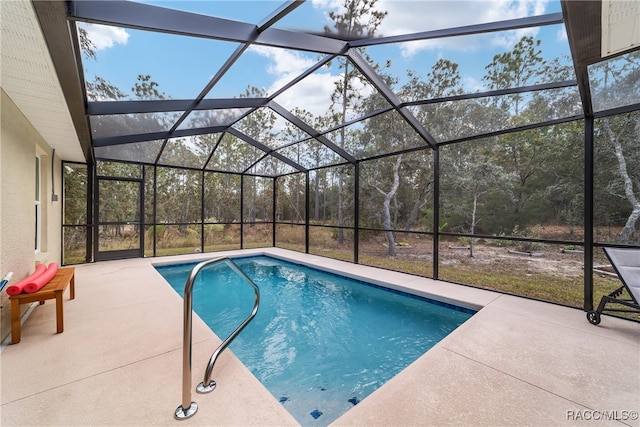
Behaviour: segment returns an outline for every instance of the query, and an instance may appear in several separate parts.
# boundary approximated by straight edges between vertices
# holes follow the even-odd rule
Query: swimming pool
[[[229,348],[301,424],[307,426],[328,425],[410,364],[475,313],[471,310],[418,297],[297,264],[266,256],[234,259],[241,269],[261,288],[261,304],[257,316],[235,340]],[[226,338],[248,315],[253,305],[253,290],[225,265],[215,265],[203,269],[194,286],[193,309],[221,339]],[[167,266],[156,266],[158,270],[181,296],[187,276],[196,263]]]

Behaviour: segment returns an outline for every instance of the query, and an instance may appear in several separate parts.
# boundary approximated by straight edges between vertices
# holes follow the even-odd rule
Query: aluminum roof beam
[[[133,143],[160,140],[167,140],[171,138],[176,138],[200,135],[205,134],[211,134],[224,132],[228,130],[228,126],[218,126],[214,127],[178,130],[171,134],[167,131],[161,132],[155,132],[142,134],[126,135],[109,137],[97,138],[93,139],[93,147],[100,147]]]
[[[441,146],[454,144],[462,142],[494,137],[502,135],[545,127],[581,120],[585,118],[583,114],[580,114],[551,120],[524,125],[487,133],[476,135],[445,141],[439,144]]]
[[[595,46],[575,45],[585,30],[595,28],[590,25],[595,6],[587,1],[562,1],[563,13],[579,17],[566,24],[578,81],[560,82],[417,101],[403,102],[355,49],[361,47],[421,40],[437,39],[559,24],[564,24],[563,14],[558,13],[403,35],[346,41],[324,36],[270,28],[274,24],[302,4],[302,0],[288,0],[258,25],[132,2],[120,1],[81,2],[67,1],[68,19],[181,35],[241,43],[194,100],[124,101],[88,103],[87,111],[89,115],[127,114],[179,111],[184,113],[168,132],[161,132],[100,138],[93,141],[95,147],[163,139],[167,142],[170,138],[220,132],[228,132],[301,171],[305,168],[229,126],[179,130],[179,126],[191,111],[242,108],[250,110],[241,115],[234,123],[261,107],[268,106],[287,120],[307,133],[350,163],[359,161],[324,136],[328,131],[318,132],[273,100],[338,55],[345,55],[391,105],[349,122],[354,123],[381,113],[396,110],[425,142],[424,148],[436,148],[439,144],[407,108],[411,106],[568,87],[578,85],[586,114],[592,114],[586,65],[598,59],[583,53],[595,52]],[[203,99],[251,44],[296,49],[327,54],[319,62],[268,98],[241,98],[229,100]],[[467,140],[510,132],[514,129],[477,136],[463,138]],[[577,119],[575,117],[544,122],[548,124]],[[534,124],[521,128],[538,127],[546,124]],[[589,17],[582,16],[587,9]]]
[[[215,75],[191,104],[190,108],[186,109],[170,130],[170,134],[174,133],[180,125],[187,118],[189,114],[201,104],[205,97],[210,91],[228,71],[232,66],[250,46],[250,42],[246,42],[242,45],[237,47],[236,49],[225,62]],[[303,3],[300,1],[290,1],[281,6],[262,23],[251,32],[251,39],[255,40],[259,34],[284,17],[293,10]],[[158,163],[166,145],[167,141],[165,141],[156,159],[156,163]],[[214,150],[211,155],[216,151]]]
[[[453,101],[459,101],[489,97],[523,93],[528,93],[553,89],[558,89],[577,86],[577,80],[566,80],[568,81],[555,82],[511,88],[480,92],[456,95],[425,100],[417,100],[404,103],[403,106],[411,106],[432,104]]]
[[[190,108],[193,102],[192,100],[139,100],[88,102],[87,109],[87,114],[91,116],[100,115],[133,114],[184,111]],[[226,99],[205,99],[199,102],[192,110],[209,110],[262,107],[268,104],[269,98],[228,98]]]
[[[301,172],[306,172],[307,169],[290,159],[286,157],[265,145],[260,142],[241,132],[232,128],[227,131],[231,134],[268,154],[278,159],[291,166],[295,169]]]
[[[349,42],[349,48],[365,47],[384,44],[434,39],[480,34],[501,31],[513,30],[526,28],[560,24],[564,23],[562,13],[549,14],[515,19],[460,27],[414,33],[410,34],[358,40]]]
[[[196,98],[191,102],[190,107],[186,109],[179,119],[174,124],[168,133],[173,134],[193,110],[197,109],[204,99],[207,94],[224,75],[249,46],[248,42],[246,44],[239,46],[232,54],[218,71],[216,74],[204,88]],[[166,141],[157,157],[156,162],[158,162],[166,145]]]
[[[347,152],[336,145],[323,135],[361,121],[394,110],[393,106],[386,107],[369,113],[345,123],[322,132],[317,131],[274,101],[270,101],[269,98],[231,98],[227,99],[204,99],[195,110],[205,110],[235,108],[250,108],[269,107],[352,164],[357,160]],[[179,111],[192,101],[186,100],[168,100],[148,101],[118,101],[92,102],[88,104],[88,115],[131,114]],[[578,85],[575,80],[565,81],[483,92],[466,94],[401,103],[398,107],[422,105],[487,97],[571,87]],[[103,146],[163,139],[169,137],[169,132],[158,132],[152,133],[100,138],[94,140],[94,146]],[[228,126],[186,129],[174,132],[171,137],[180,137],[228,131]],[[638,105],[622,108],[621,111],[632,111],[638,109]],[[612,115],[605,112],[597,116]],[[291,145],[302,141],[297,141],[286,145]]]
[[[290,0],[282,4],[279,8],[278,8],[269,16],[265,18],[262,22],[258,24],[257,31],[259,33],[274,25],[275,23],[283,18],[295,9],[303,4],[306,0]]]
[[[287,48],[330,54],[336,54],[344,51],[346,42],[320,36],[271,28],[267,28],[258,33],[258,26],[237,21],[170,9],[127,1],[74,1],[69,3],[68,14],[69,19],[94,23],[167,33],[180,35],[244,43],[250,43],[276,47]]]
[[[216,74],[204,88],[192,103],[191,107],[186,110],[183,115],[179,118],[169,132],[173,133],[192,111],[198,108],[203,101],[205,97],[210,91],[228,71],[232,66],[251,45],[247,42],[237,48],[230,56],[221,67]],[[253,31],[252,35],[252,39],[256,38],[258,34],[262,32],[302,4],[302,1],[291,1],[284,4],[279,8]],[[250,107],[256,107],[254,104]]]
[[[344,159],[351,163],[355,163],[358,160],[342,148],[338,146],[294,115],[277,103],[273,101],[269,103],[269,107],[271,108],[280,115],[321,143]]]
[[[635,103],[614,108],[595,112],[593,113],[594,118],[599,118],[618,115],[622,114],[626,114],[634,112],[640,110],[640,103]]]
[[[353,48],[347,52],[347,56],[358,69],[398,112],[418,134],[422,138],[433,148],[437,147],[437,142],[411,112],[401,105],[402,103],[398,97],[377,73],[372,68]]]

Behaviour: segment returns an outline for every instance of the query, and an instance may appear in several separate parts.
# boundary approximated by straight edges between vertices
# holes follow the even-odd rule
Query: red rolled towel
[[[23,292],[24,288],[27,284],[41,275],[46,272],[47,268],[45,264],[38,264],[35,270],[32,274],[10,286],[6,288],[6,293],[11,296],[15,296]]]
[[[50,263],[44,273],[32,280],[24,286],[24,291],[28,293],[32,293],[36,292],[46,285],[50,280],[54,277],[58,270],[58,263]]]

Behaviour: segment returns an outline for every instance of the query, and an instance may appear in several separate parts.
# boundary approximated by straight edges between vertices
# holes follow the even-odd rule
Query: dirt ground
[[[463,267],[499,268],[501,271],[516,268],[520,270],[525,269],[532,274],[539,273],[552,276],[579,277],[583,275],[584,255],[581,247],[574,247],[557,244],[534,244],[529,247],[518,242],[494,240],[487,241],[480,239],[473,243],[473,257],[470,257],[471,252],[468,241],[450,240],[442,240],[439,249],[440,265],[459,265]],[[396,257],[400,259],[432,260],[433,256],[432,239],[421,236],[396,234],[396,242],[405,246],[396,246]],[[388,251],[386,240],[381,234],[373,238],[361,239],[359,248],[362,253],[375,256],[386,256]],[[567,239],[565,230],[547,230],[552,232],[541,238],[550,239]],[[603,254],[596,250],[595,265],[608,264]]]
[[[583,252],[564,252],[556,246],[538,248],[531,252],[521,252],[512,247],[497,247],[484,244],[475,244],[473,248],[473,258],[469,258],[469,250],[441,248],[441,260],[444,265],[457,263],[479,265],[499,264],[504,269],[525,267],[533,273],[543,273],[553,276],[576,277],[583,275]]]

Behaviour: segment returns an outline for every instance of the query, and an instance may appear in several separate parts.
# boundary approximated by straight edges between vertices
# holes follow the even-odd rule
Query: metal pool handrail
[[[196,388],[197,393],[206,393],[211,392],[217,384],[210,377],[215,363],[220,353],[226,349],[231,342],[257,314],[260,300],[259,288],[237,265],[233,260],[227,257],[219,257],[199,263],[192,270],[185,284],[184,293],[184,303],[183,350],[183,370],[182,405],[175,410],[175,419],[180,420],[191,418],[197,411],[198,407],[197,403],[191,400],[192,329],[192,291],[195,280],[201,269],[207,266],[224,262],[246,282],[253,287],[255,295],[253,308],[250,315],[228,336],[213,353],[208,364],[203,381]]]

